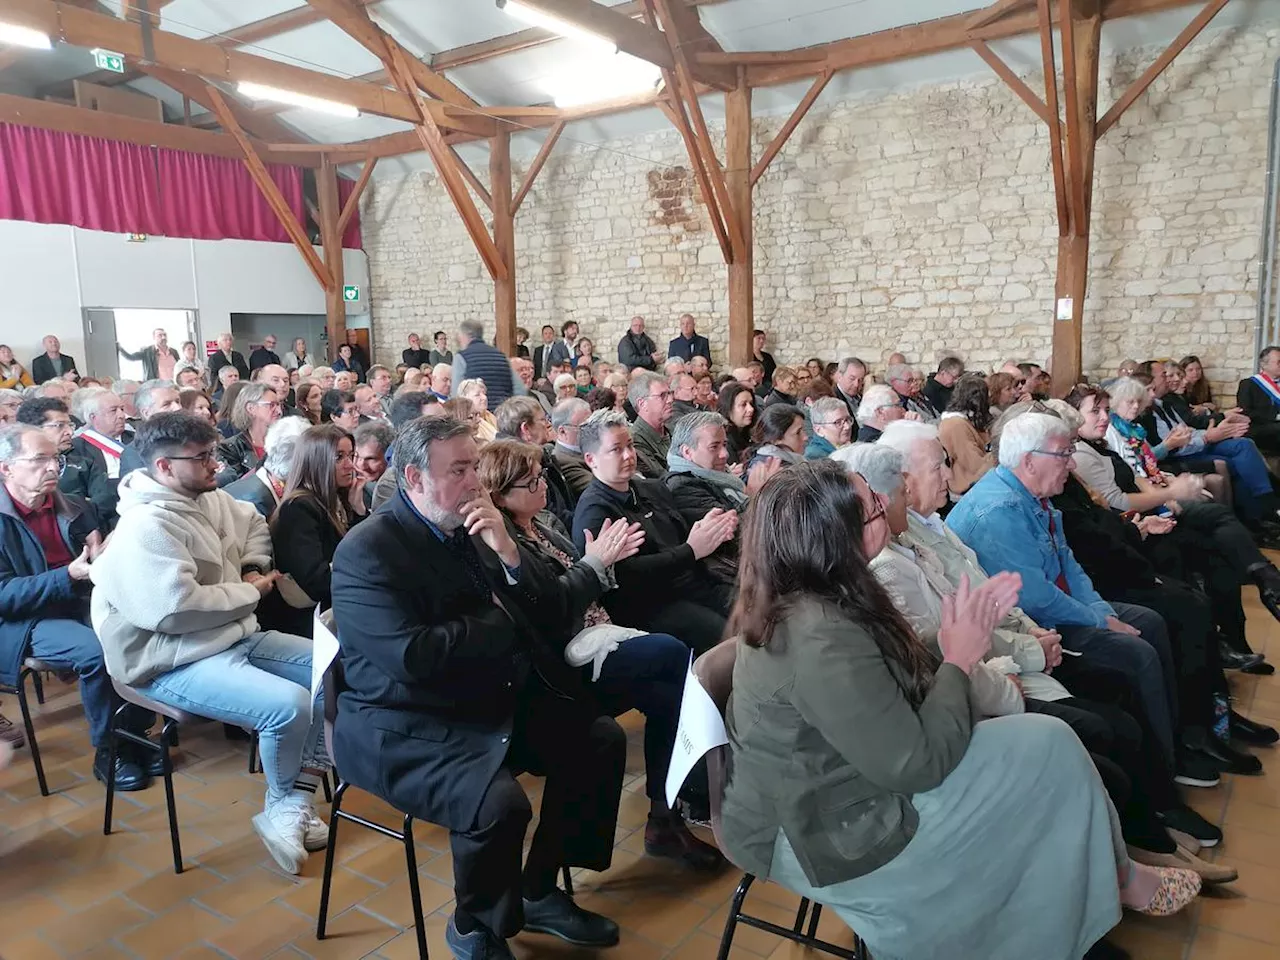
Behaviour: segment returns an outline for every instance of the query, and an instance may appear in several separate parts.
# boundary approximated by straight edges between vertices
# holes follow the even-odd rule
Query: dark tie
[[[1173,429],[1176,425],[1174,420],[1165,409],[1161,400],[1155,400],[1153,403],[1153,409],[1156,414],[1165,424],[1168,428]]]
[[[464,527],[459,527],[453,534],[446,538],[445,543],[461,563],[476,596],[489,597],[492,592],[484,573],[483,567],[476,549]]]

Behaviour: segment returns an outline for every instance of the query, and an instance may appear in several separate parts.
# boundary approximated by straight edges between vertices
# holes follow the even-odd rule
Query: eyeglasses
[[[860,477],[867,485],[876,509],[868,514],[862,519],[865,526],[886,515],[886,509],[883,503],[880,495],[870,488],[865,476],[859,472],[855,474]]]
[[[34,464],[39,467],[45,467],[58,462],[58,456],[34,456],[32,457],[15,457],[11,462],[26,462]]]
[[[206,463],[216,463],[216,450],[208,450],[196,455],[169,456],[163,458],[171,461],[188,461]]]
[[[279,401],[271,401],[259,400],[257,401],[252,401],[253,404],[268,407],[274,409],[283,409],[283,404]]]
[[[354,462],[354,454],[344,452],[335,453],[335,462],[339,463],[346,462]]]
[[[1074,451],[1053,451],[1041,449],[1034,449],[1028,452],[1055,458],[1064,461],[1071,459],[1074,455]]]
[[[813,421],[815,426],[825,426],[830,425],[841,426],[852,425],[853,421],[849,417],[844,417],[829,421]]]
[[[522,489],[532,493],[536,492],[545,482],[545,475],[541,473],[523,483],[512,484],[512,489]]]
[[[52,429],[59,432],[63,430],[72,428],[72,424],[70,420],[61,420],[49,421],[47,420],[40,426],[44,429]]]

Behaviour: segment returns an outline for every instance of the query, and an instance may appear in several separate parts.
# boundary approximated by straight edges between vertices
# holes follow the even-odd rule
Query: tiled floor
[[[417,956],[401,846],[344,823],[333,890],[330,939],[315,941],[314,924],[323,854],[313,855],[299,878],[283,875],[265,854],[248,823],[262,801],[261,777],[247,775],[245,744],[227,744],[216,724],[184,730],[176,785],[187,872],[172,874],[162,786],[119,798],[116,834],[101,835],[103,789],[91,778],[85,730],[75,689],[54,682],[38,721],[38,735],[54,796],[40,798],[27,751],[0,778],[0,956],[5,960],[59,960],[70,957],[201,960],[311,957],[323,960],[369,957],[409,960]],[[1280,752],[1266,751],[1267,774],[1258,778],[1226,778],[1216,790],[1190,790],[1191,803],[1225,828],[1228,839],[1218,856],[1238,866],[1242,877],[1229,891],[1201,901],[1180,916],[1162,920],[1128,917],[1114,936],[1140,960],[1261,960],[1280,957]],[[576,880],[580,902],[614,917],[624,929],[621,945],[603,955],[616,960],[700,960],[714,957],[729,899],[740,876],[731,870],[716,878],[697,877],[642,856],[642,827],[645,815],[638,717],[623,718],[632,742],[614,866],[605,874],[582,873]],[[420,825],[416,836],[431,957],[448,960],[442,930],[451,909],[450,858],[443,830]],[[1233,688],[1247,714],[1280,725],[1280,679],[1232,675]],[[740,928],[732,955],[735,959],[816,957],[760,931]],[[790,925],[797,899],[773,885],[758,884],[747,901],[753,913]],[[592,955],[541,937],[520,936],[514,950],[520,958],[566,958]],[[1262,650],[1280,631],[1246,590],[1253,644]],[[823,919],[823,934],[847,946],[852,941],[846,928],[828,912]],[[352,792],[352,808],[396,822],[389,810]],[[17,720],[17,704],[6,696],[2,710]]]

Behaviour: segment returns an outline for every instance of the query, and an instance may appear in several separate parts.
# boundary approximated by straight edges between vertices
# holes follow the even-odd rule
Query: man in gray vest
[[[485,383],[489,410],[494,411],[505,400],[514,395],[523,395],[526,391],[518,375],[512,369],[506,355],[496,348],[484,342],[483,327],[478,321],[464,320],[459,324],[458,337],[461,348],[454,354],[450,396],[456,398],[459,385],[467,378],[479,378]]]

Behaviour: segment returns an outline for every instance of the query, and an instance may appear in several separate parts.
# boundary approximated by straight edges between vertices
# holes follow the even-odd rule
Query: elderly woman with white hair
[[[484,380],[477,378],[470,378],[461,380],[457,388],[457,396],[471,400],[473,410],[478,414],[475,433],[477,441],[482,444],[491,442],[496,438],[498,431],[496,418],[488,408],[487,387]]]
[[[920,419],[917,414],[907,412],[898,394],[889,385],[878,384],[867,387],[864,391],[856,416],[859,426],[856,438],[857,442],[876,442],[885,426],[894,421],[906,418],[916,420]]]
[[[13,422],[18,408],[23,400],[23,396],[14,389],[5,388],[0,390],[0,424]]]
[[[1040,626],[1015,606],[993,631],[991,656],[999,658],[1024,693],[1026,710],[1055,716],[1070,724],[1090,752],[1121,815],[1122,826],[1133,857],[1146,864],[1194,868],[1208,883],[1234,879],[1233,869],[1204,862],[1193,856],[1201,843],[1216,844],[1223,833],[1180,801],[1174,782],[1174,771],[1157,750],[1148,748],[1143,727],[1126,709],[1133,701],[1115,686],[1093,689],[1083,683],[1078,696],[1048,672],[1062,663],[1061,636]],[[943,524],[937,513],[947,502],[948,470],[936,427],[903,421],[890,425],[877,445],[898,451],[903,456],[903,485],[907,508],[907,529],[896,540],[913,551],[924,569],[939,574],[928,579],[941,598],[954,593],[965,577],[976,586],[989,579],[972,551]],[[1090,693],[1113,694],[1121,692],[1118,702],[1091,698]],[[1187,849],[1178,845],[1169,830],[1180,831]]]

